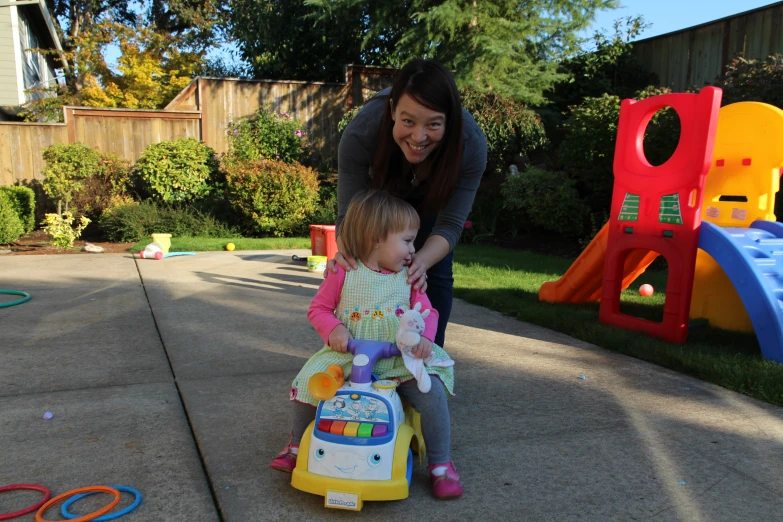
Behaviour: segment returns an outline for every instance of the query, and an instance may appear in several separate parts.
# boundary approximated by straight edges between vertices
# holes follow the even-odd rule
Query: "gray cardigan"
[[[339,144],[338,159],[338,209],[337,232],[344,217],[351,199],[358,191],[367,188],[371,179],[371,166],[378,132],[391,89],[387,88],[366,103],[345,129]],[[460,172],[454,192],[444,208],[439,213],[431,235],[440,235],[447,240],[452,251],[460,236],[465,222],[470,211],[486,165],[487,157],[487,147],[485,135],[470,113],[463,108],[463,151]]]

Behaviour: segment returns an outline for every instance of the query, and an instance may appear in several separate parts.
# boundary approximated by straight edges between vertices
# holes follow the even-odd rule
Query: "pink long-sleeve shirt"
[[[327,345],[329,336],[333,329],[339,325],[343,325],[342,321],[336,317],[334,313],[338,306],[347,273],[340,265],[336,264],[337,273],[328,272],[325,280],[320,286],[316,295],[312,301],[308,311],[308,318],[316,331]],[[412,288],[411,292],[410,307],[414,308],[416,302],[421,303],[421,311],[428,309],[432,310],[424,319],[425,329],[422,335],[430,341],[434,339],[437,329],[439,313],[433,308],[426,294]]]

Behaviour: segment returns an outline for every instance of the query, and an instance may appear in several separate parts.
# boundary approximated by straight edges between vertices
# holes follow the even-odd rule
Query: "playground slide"
[[[699,243],[699,247],[713,257],[729,278],[737,291],[753,324],[763,356],[767,359],[783,363],[783,272],[783,223],[760,220],[752,222],[749,228],[722,228],[706,221],[702,221]]]
[[[539,293],[539,300],[554,303],[572,303],[595,302],[599,301],[601,296],[604,266],[609,228],[608,222],[598,233],[563,276],[559,280],[545,283],[541,286]],[[645,250],[637,250],[630,253],[627,257],[624,266],[622,288],[627,288],[660,254]]]

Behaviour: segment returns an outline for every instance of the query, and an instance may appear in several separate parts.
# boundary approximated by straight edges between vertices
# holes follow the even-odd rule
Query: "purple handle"
[[[359,384],[371,382],[371,377],[374,365],[380,358],[387,358],[401,355],[401,354],[395,343],[360,340],[350,340],[348,343],[348,351],[355,357],[359,355],[366,355],[369,359],[368,365],[360,366],[353,364],[351,372],[351,382]]]

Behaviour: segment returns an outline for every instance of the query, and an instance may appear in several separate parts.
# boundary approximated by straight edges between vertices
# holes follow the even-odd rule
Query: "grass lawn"
[[[223,251],[228,243],[234,243],[236,250],[269,250],[292,249],[311,249],[311,241],[309,237],[283,238],[245,238],[241,237],[227,238],[185,237],[172,237],[170,251],[175,252]],[[137,243],[131,247],[130,252],[138,252],[144,249],[152,240],[146,239]]]
[[[598,321],[598,304],[551,304],[538,301],[538,290],[542,283],[558,279],[569,267],[572,260],[523,251],[478,245],[459,244],[454,253],[455,295],[469,302],[489,308],[525,321],[552,329],[605,348],[641,359],[675,370],[776,405],[783,405],[783,365],[763,360],[755,335],[718,330],[705,325],[689,327],[688,343],[682,345],[670,343],[641,334],[604,325]],[[622,313],[659,321],[662,316],[666,273],[648,270],[622,294]],[[652,298],[639,297],[638,286],[644,283],[651,283],[656,291]]]

